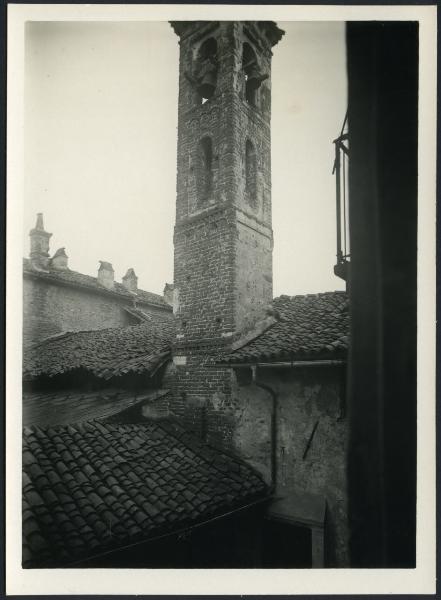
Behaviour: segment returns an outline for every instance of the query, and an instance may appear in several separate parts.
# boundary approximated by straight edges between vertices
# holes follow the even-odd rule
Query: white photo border
[[[72,595],[89,594],[126,595],[197,595],[356,594],[434,594],[436,590],[435,409],[435,346],[436,316],[435,284],[436,228],[436,136],[437,6],[363,6],[189,5],[9,4],[8,9],[7,120],[7,173],[6,354],[6,593],[16,595]],[[417,382],[418,404],[417,439],[417,561],[415,569],[232,570],[106,569],[21,569],[21,383],[22,361],[22,261],[23,179],[24,33],[26,21],[158,21],[181,20],[234,20],[321,21],[411,20],[419,22],[419,143],[418,252],[418,299]]]

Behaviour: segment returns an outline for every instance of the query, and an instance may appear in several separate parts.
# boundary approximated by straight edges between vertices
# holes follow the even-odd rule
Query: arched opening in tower
[[[255,52],[251,45],[247,42],[244,42],[243,47],[242,67],[244,72],[245,80],[245,98],[248,103],[253,106],[256,106],[257,102],[257,92],[263,81],[268,78],[268,74],[263,72],[260,66]]]
[[[198,82],[198,90],[200,101],[203,104],[212,97],[216,89],[218,64],[217,57],[217,41],[212,36],[203,42],[199,48],[196,68],[197,72],[196,78]]]

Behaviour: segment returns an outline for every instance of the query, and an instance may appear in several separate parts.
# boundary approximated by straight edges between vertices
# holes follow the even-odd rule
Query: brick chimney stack
[[[129,291],[136,292],[138,285],[138,277],[137,277],[133,268],[129,268],[127,271],[126,275],[122,278],[122,282],[125,288]]]
[[[97,282],[108,289],[113,289],[114,283],[114,271],[111,263],[104,261],[100,261],[100,266],[98,272]]]
[[[49,262],[49,240],[52,234],[45,231],[43,221],[43,213],[38,213],[35,227],[30,232],[30,258],[33,266],[39,268],[47,269]]]
[[[50,267],[57,270],[68,270],[68,257],[65,251],[65,247],[58,249],[50,260]]]

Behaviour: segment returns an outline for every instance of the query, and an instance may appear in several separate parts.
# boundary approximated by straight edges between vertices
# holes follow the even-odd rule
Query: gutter
[[[218,363],[212,366],[219,366],[235,368],[245,367],[249,367],[253,368],[257,367],[262,368],[289,368],[302,367],[325,366],[339,366],[346,365],[347,361],[343,359],[331,359],[329,360],[303,360],[291,361],[269,362],[256,362]]]

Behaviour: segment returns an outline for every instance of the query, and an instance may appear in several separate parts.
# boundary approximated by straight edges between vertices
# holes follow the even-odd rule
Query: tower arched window
[[[268,78],[269,75],[262,70],[255,52],[251,45],[247,42],[244,42],[243,47],[242,64],[245,80],[245,98],[248,103],[253,106],[256,106],[257,102],[257,92],[263,81]]]
[[[201,103],[204,103],[212,97],[216,89],[218,64],[217,57],[217,42],[215,38],[211,37],[202,42],[198,52],[194,77],[197,89]]]
[[[256,208],[257,204],[257,159],[255,149],[253,144],[249,139],[246,141],[245,154],[245,195],[248,203],[252,208]]]
[[[197,151],[196,170],[198,204],[202,205],[206,203],[211,195],[213,183],[213,156],[212,141],[210,137],[206,136],[200,140]]]

